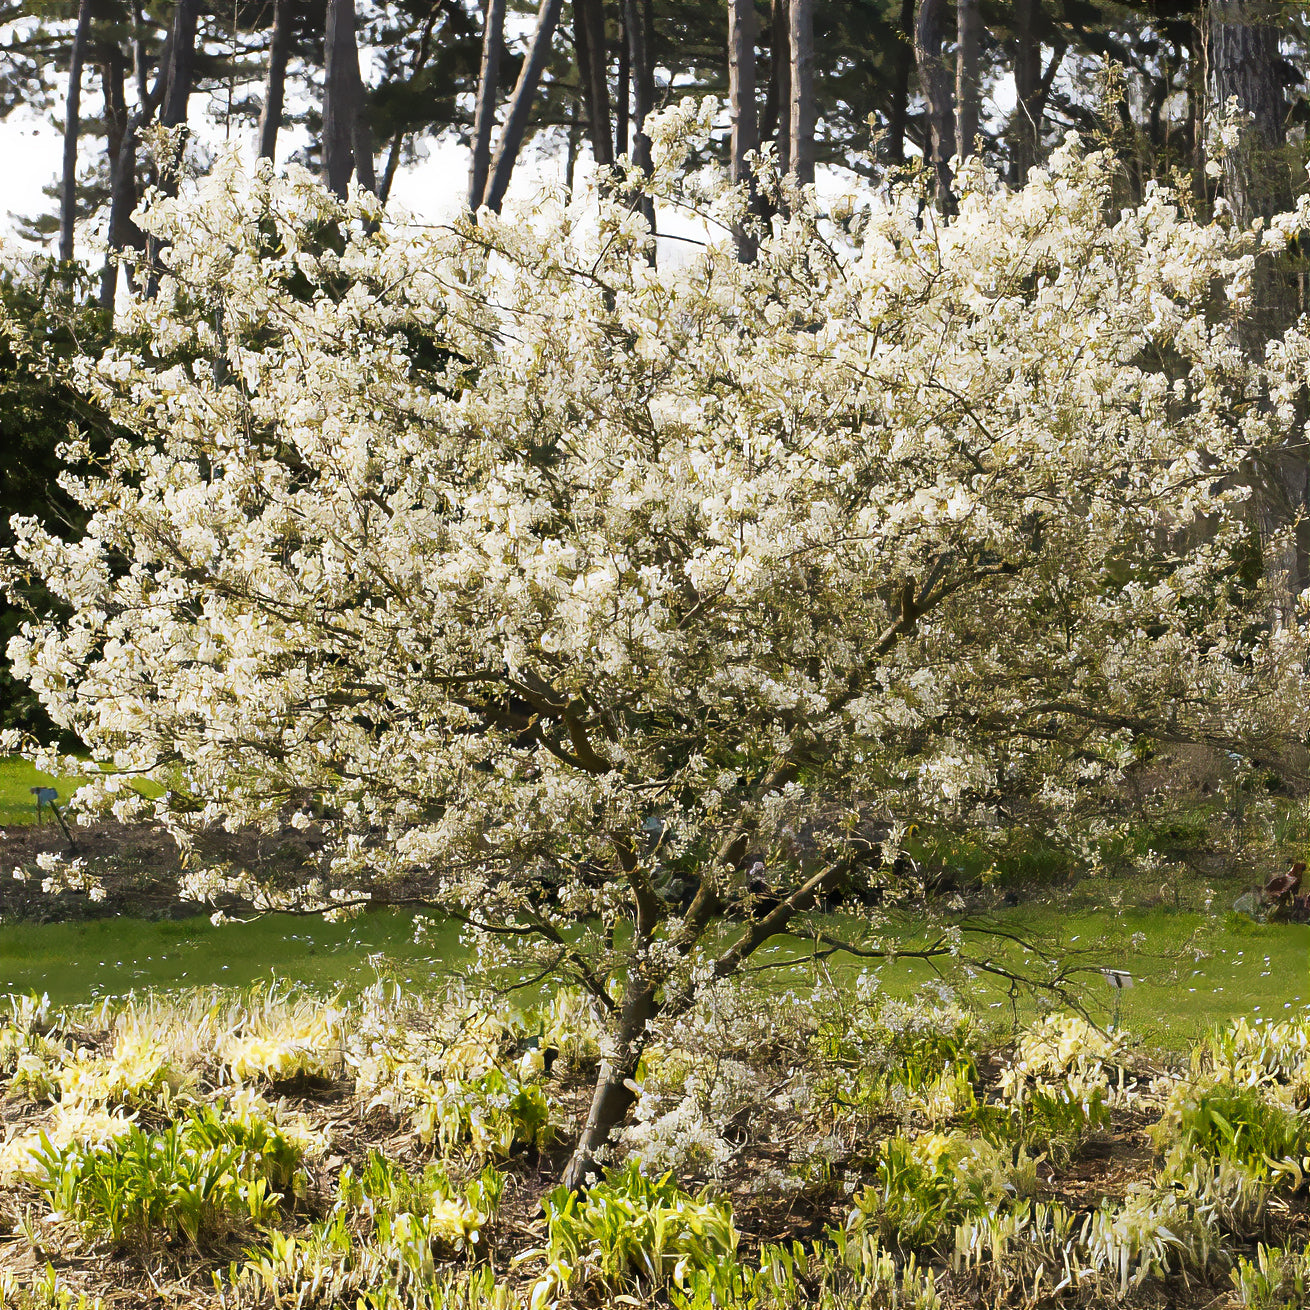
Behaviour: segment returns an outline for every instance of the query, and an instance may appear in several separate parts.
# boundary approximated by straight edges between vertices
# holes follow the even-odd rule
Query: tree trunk
[[[1226,198],[1239,222],[1244,224],[1290,208],[1292,198],[1286,146],[1286,106],[1283,93],[1278,32],[1267,9],[1250,0],[1210,0],[1211,63],[1214,103],[1222,114],[1231,99],[1251,119],[1244,127],[1238,148],[1229,152],[1224,162],[1224,186]]]
[[[472,157],[469,186],[469,208],[476,212],[486,191],[491,154],[491,142],[499,84],[499,63],[504,31],[505,0],[487,0],[484,22],[483,46],[474,121]]]
[[[610,118],[610,99],[607,72],[607,48],[603,0],[573,0],[575,49],[593,159],[598,168],[609,168],[614,162],[614,143]]]
[[[647,1039],[647,1024],[658,1015],[654,984],[636,979],[628,984],[619,1016],[613,1052],[602,1061],[585,1126],[563,1177],[564,1186],[575,1190],[585,1187],[588,1175],[604,1173],[597,1163],[598,1153],[608,1144],[615,1129],[620,1126],[637,1097],[631,1088]]]
[[[352,172],[364,189],[375,190],[375,182],[371,135],[364,100],[364,92],[359,64],[354,0],[328,0],[325,40],[325,72],[323,106],[323,168],[329,189],[342,200],[346,197]]]
[[[645,120],[653,108],[653,69],[651,63],[646,17],[641,0],[624,0],[625,26],[629,51],[632,91],[632,158],[634,163],[648,173],[651,166],[650,141],[644,130]]]
[[[952,101],[951,77],[944,58],[945,30],[945,0],[918,0],[915,28],[915,50],[920,86],[926,102],[928,115],[927,162],[933,173],[937,203],[944,212],[950,212],[954,204],[950,158],[955,146],[955,125]]]
[[[1041,80],[1041,48],[1036,25],[1040,13],[1039,0],[1016,0],[1015,14],[1014,70],[1016,101],[1009,127],[1011,157],[1010,180],[1013,185],[1022,186],[1035,163],[1038,143],[1040,110],[1036,103]]]
[[[166,87],[160,110],[160,124],[164,127],[184,126],[187,122],[189,103],[193,83],[196,37],[199,14],[199,0],[178,0],[174,18],[167,69]]]
[[[791,65],[789,0],[772,0],[770,30],[770,79],[766,101],[764,139],[774,139],[775,155],[780,175],[785,176],[791,171],[790,109],[791,105]]]
[[[74,239],[76,216],[76,188],[77,152],[80,133],[80,104],[82,69],[89,36],[91,16],[89,0],[80,0],[76,27],[71,51],[64,131],[59,245],[58,256],[62,263],[71,263],[74,256]]]
[[[982,27],[978,0],[957,0],[957,45],[955,90],[956,112],[956,155],[961,163],[974,155],[979,128],[980,112],[979,64]]]
[[[789,122],[790,168],[800,185],[812,184],[814,180],[816,111],[814,85],[813,0],[789,0],[788,29],[790,52],[790,118]]]
[[[160,126],[167,128],[181,128],[176,157],[162,162],[159,173],[159,188],[166,194],[176,193],[182,151],[185,147],[190,96],[192,91],[196,38],[201,0],[178,0],[169,46],[169,57],[165,63],[166,83],[159,111]],[[152,236],[146,243],[146,274],[145,296],[152,300],[158,291],[161,244],[158,238]]]
[[[615,133],[615,145],[616,159],[629,153],[631,98],[631,74],[626,15],[621,8],[617,79],[618,83],[617,106],[617,117]]]
[[[910,82],[915,60],[915,0],[902,0],[900,15],[900,27],[892,74],[886,143],[887,156],[893,163],[904,163],[906,134],[909,115]]]
[[[526,129],[532,103],[543,70],[549,57],[553,35],[560,15],[561,0],[541,0],[534,37],[514,90],[482,202],[488,209],[498,213],[501,208]]]
[[[1246,225],[1292,207],[1279,34],[1270,11],[1251,0],[1210,0],[1210,67],[1214,104],[1223,113],[1231,100],[1250,120],[1243,124],[1237,144],[1223,159],[1222,189],[1238,223]],[[1308,494],[1307,460],[1301,446],[1271,455],[1256,474],[1252,509],[1265,549],[1264,563],[1275,626],[1295,624],[1297,596],[1310,579],[1310,525],[1306,521]],[[1242,339],[1250,352],[1259,353],[1295,320],[1298,308],[1295,282],[1285,263],[1265,257],[1256,263],[1251,311],[1241,325]]]
[[[756,94],[756,51],[757,21],[753,0],[729,0],[729,94],[731,121],[731,177],[734,184],[747,186],[752,211],[757,207],[751,157],[759,148]],[[738,256],[744,262],[752,262],[756,255],[755,237],[742,224],[735,233]]]
[[[291,12],[291,0],[274,0],[268,68],[258,130],[257,156],[271,160],[275,158],[276,144],[283,114],[286,74],[292,35]]]
[[[129,218],[136,205],[136,152],[139,132],[153,117],[164,93],[166,80],[172,63],[170,49],[176,29],[171,29],[162,49],[153,85],[146,85],[141,19],[138,9],[134,59],[140,100],[136,113],[126,122],[118,149],[110,170],[112,182],[109,217],[106,261],[101,276],[99,302],[112,318],[114,312],[118,277],[118,254],[130,245],[139,247],[144,244],[139,230]]]

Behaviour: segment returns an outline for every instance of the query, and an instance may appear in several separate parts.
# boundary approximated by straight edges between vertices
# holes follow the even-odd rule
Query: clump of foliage
[[[545,1287],[574,1290],[593,1286],[612,1295],[633,1291],[649,1294],[670,1284],[683,1285],[694,1271],[705,1274],[734,1259],[738,1240],[730,1204],[689,1195],[676,1186],[669,1174],[654,1179],[643,1174],[635,1162],[591,1186],[583,1196],[563,1186],[548,1197]]]
[[[125,1133],[96,1146],[72,1144],[60,1148],[45,1139],[34,1156],[43,1173],[35,1182],[56,1216],[73,1221],[91,1236],[121,1247],[148,1248],[162,1237],[184,1238],[194,1246],[207,1246],[266,1227],[284,1212],[306,1185],[300,1146],[274,1125],[250,1112],[233,1118],[220,1107],[206,1106],[154,1133],[132,1124]]]

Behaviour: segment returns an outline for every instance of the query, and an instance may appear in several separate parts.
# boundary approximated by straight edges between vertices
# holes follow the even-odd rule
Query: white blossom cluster
[[[1305,730],[1299,633],[1259,630],[1231,582],[1247,533],[1242,461],[1295,437],[1310,345],[1297,331],[1256,361],[1236,330],[1252,294],[1253,241],[1222,223],[1197,223],[1159,186],[1137,210],[1110,213],[1112,161],[1067,145],[1018,192],[975,170],[949,224],[897,187],[845,199],[848,221],[834,224],[799,193],[749,265],[736,259],[729,232],[743,198],[709,173],[682,178],[683,151],[708,111],[687,105],[655,122],[655,190],[704,217],[711,238],[679,263],[655,265],[643,219],[619,198],[583,193],[436,229],[376,215],[364,198],[340,205],[305,173],[248,169],[232,157],[142,215],[170,266],[156,299],[129,308],[126,343],[80,365],[84,388],[128,433],[99,464],[73,442],[66,482],[89,512],[85,532],[66,538],[22,519],[10,572],[40,575],[70,614],[30,624],[8,652],[55,718],[117,772],[91,778],[76,804],[155,808],[184,841],[200,825],[317,825],[325,835],[324,881],[294,893],[315,904],[420,878],[424,895],[482,927],[532,928],[542,966],[574,973],[598,998],[618,971],[677,991],[713,975],[719,911],[745,896],[745,848],[782,892],[846,857],[844,841],[869,797],[928,813],[987,808],[997,788],[1026,790],[1058,811],[1122,767],[1138,732],[1195,732],[1236,742]],[[190,895],[240,890],[209,870],[186,880]],[[123,783],[152,776],[168,790],[148,803]]]

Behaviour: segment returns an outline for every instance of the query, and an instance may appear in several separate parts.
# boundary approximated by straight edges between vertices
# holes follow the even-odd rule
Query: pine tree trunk
[[[957,41],[955,95],[956,107],[956,154],[962,163],[974,155],[980,119],[979,63],[982,26],[978,0],[957,0]]]
[[[631,98],[631,70],[626,15],[620,7],[620,37],[618,57],[615,144],[616,159],[629,153]]]
[[[1210,66],[1214,104],[1222,113],[1231,101],[1250,118],[1243,126],[1237,144],[1223,159],[1222,191],[1238,222],[1245,225],[1292,207],[1279,31],[1268,8],[1251,0],[1210,0]],[[1300,446],[1271,455],[1253,475],[1252,511],[1265,549],[1264,565],[1270,591],[1271,621],[1276,626],[1296,623],[1296,598],[1310,580],[1310,523],[1306,523],[1310,489],[1306,457]],[[1297,289],[1291,272],[1282,262],[1267,257],[1256,263],[1251,310],[1241,327],[1245,348],[1259,354],[1295,320],[1298,310]]]
[[[71,50],[63,144],[63,159],[58,257],[61,262],[67,264],[73,261],[76,214],[76,188],[77,154],[80,131],[80,103],[82,71],[89,35],[91,16],[89,0],[80,0],[76,27]]]
[[[637,166],[648,172],[651,166],[650,141],[644,130],[645,120],[653,108],[653,69],[651,64],[646,16],[641,0],[624,0],[625,27],[628,41],[632,90],[632,159]]]
[[[1038,143],[1040,110],[1035,107],[1041,80],[1041,48],[1037,30],[1037,21],[1040,13],[1039,0],[1016,0],[1015,9],[1014,73],[1016,100],[1009,127],[1011,157],[1010,182],[1022,186],[1035,162]]]
[[[268,66],[258,131],[257,156],[271,160],[275,159],[276,145],[283,114],[286,73],[291,42],[291,0],[274,0],[274,4]]]
[[[789,0],[772,0],[770,30],[770,81],[766,102],[764,139],[773,139],[779,175],[786,176],[791,170],[791,65]]]
[[[927,105],[928,125],[928,163],[932,171],[937,202],[943,212],[950,212],[954,204],[950,158],[955,146],[955,123],[952,102],[951,76],[944,58],[945,32],[945,0],[918,0],[915,28],[915,48],[920,87]]]
[[[101,277],[99,302],[112,318],[115,307],[118,272],[117,255],[130,246],[141,248],[144,244],[140,230],[130,220],[137,201],[136,177],[137,145],[141,129],[149,123],[161,101],[172,64],[171,47],[175,37],[176,24],[170,30],[161,52],[153,85],[146,85],[144,50],[141,17],[138,8],[134,60],[140,102],[136,111],[126,123],[110,171],[112,183],[109,214],[106,260]]]
[[[607,48],[603,0],[573,0],[575,48],[578,60],[579,74],[593,159],[598,168],[609,168],[614,162],[614,143],[611,124],[609,87],[607,72]]]
[[[187,123],[190,96],[192,91],[196,38],[199,15],[199,0],[179,0],[176,8],[167,68],[166,88],[160,110],[160,125],[167,128],[183,126]]]
[[[886,155],[893,163],[903,163],[905,159],[906,130],[908,125],[911,75],[915,65],[915,0],[902,0],[900,15],[900,26],[894,60],[887,120]]]
[[[790,50],[790,168],[799,184],[808,185],[814,182],[816,111],[814,85],[813,0],[789,0],[788,31]]]
[[[472,157],[468,198],[469,208],[476,212],[485,193],[491,158],[491,144],[499,82],[499,60],[504,37],[505,0],[487,0],[484,22],[483,45],[474,120]]]
[[[492,165],[482,203],[495,213],[500,211],[526,130],[531,107],[541,76],[549,57],[553,35],[561,12],[561,0],[541,0],[534,37],[510,101],[510,106]]]
[[[329,189],[342,200],[346,197],[352,173],[356,176],[362,188],[376,190],[371,137],[359,64],[354,0],[328,0],[325,40],[325,67],[322,142],[323,168]]]
[[[756,53],[757,21],[753,0],[729,0],[729,95],[731,122],[731,177],[734,184],[747,186],[753,211],[757,206],[751,157],[759,149],[759,138],[756,95]],[[742,224],[734,233],[739,258],[744,262],[752,262],[756,256],[755,237]]]
[[[1210,0],[1210,61],[1215,105],[1221,113],[1234,98],[1239,109],[1250,116],[1238,148],[1230,152],[1224,162],[1224,188],[1227,201],[1241,224],[1291,208],[1290,174],[1286,148],[1286,106],[1283,93],[1278,29],[1272,24],[1268,8],[1251,0]]]

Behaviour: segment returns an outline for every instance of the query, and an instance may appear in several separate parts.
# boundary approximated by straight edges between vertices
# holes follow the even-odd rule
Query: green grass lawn
[[[38,771],[27,761],[20,758],[0,758],[0,826],[32,823],[36,821],[35,801],[30,791],[32,786],[52,786],[58,791],[61,802],[65,802],[84,781],[82,777],[55,777]]]
[[[416,944],[412,917],[386,909],[339,924],[281,914],[215,928],[206,918],[153,921],[117,918],[53,924],[11,923],[0,925],[0,992],[45,992],[57,1003],[74,1003],[135,990],[220,985],[245,986],[271,977],[330,993],[354,994],[384,972],[422,991],[460,974],[468,958],[454,925],[438,929]],[[1275,1021],[1310,1004],[1310,927],[1159,910],[1084,911],[1071,915],[1055,905],[1037,905],[997,918],[1001,926],[1048,938],[1061,931],[1068,953],[1085,967],[1085,1004],[1103,1023],[1114,1019],[1116,996],[1097,969],[1104,963],[1132,973],[1133,987],[1120,993],[1119,1022],[1153,1048],[1179,1052],[1213,1023],[1243,1014],[1253,1021]],[[945,973],[926,963],[902,959],[873,966],[841,955],[816,963],[807,942],[788,938],[760,955],[760,964],[794,963],[765,974],[777,986],[808,986],[821,970],[841,980],[869,967],[893,995],[911,996],[941,982]],[[1039,1008],[1028,995],[1012,999],[1003,983],[982,974],[964,978],[948,975],[990,1028],[1028,1022]],[[1023,964],[1022,951],[1007,943],[994,957],[1013,965]],[[916,938],[911,924],[896,934],[908,946]],[[834,918],[835,931],[851,926]]]
[[[998,912],[995,923],[1042,940],[1050,950],[1085,969],[1084,1003],[1103,1021],[1118,1020],[1153,1046],[1178,1051],[1214,1023],[1242,1014],[1253,1020],[1273,1021],[1310,1003],[1310,925],[1256,923],[1238,915],[1202,911],[1197,888],[1180,907],[1143,904],[1140,890],[1127,883],[1088,881],[1064,892],[1054,889],[1024,906]],[[82,922],[0,924],[0,990],[47,992],[59,1004],[137,989],[249,984],[272,975],[322,990],[352,992],[374,980],[380,967],[419,987],[431,986],[460,969],[467,957],[453,927],[415,945],[411,917],[397,912],[376,912],[341,925],[288,916],[268,916],[251,923],[213,927],[206,918],[158,922],[117,918]],[[1031,997],[1011,997],[1004,983],[980,973],[970,977],[923,962],[900,960],[880,964],[839,956],[817,964],[808,943],[789,938],[761,954],[760,962],[775,966],[768,973],[779,986],[806,986],[821,968],[841,978],[869,967],[894,994],[910,995],[948,975],[983,1016],[1001,1024],[1030,1018],[1037,1008]],[[83,779],[51,778],[20,759],[0,759],[0,825],[35,821],[32,785],[53,785],[66,802]],[[1125,970],[1134,978],[1132,988],[1115,994],[1099,971],[1103,965]],[[997,943],[996,958],[1013,966],[1026,963],[1014,944]],[[1233,885],[1216,893],[1213,908],[1224,911],[1241,888]],[[908,945],[920,930],[909,921],[888,934]],[[835,915],[832,930],[845,935],[853,924]]]

